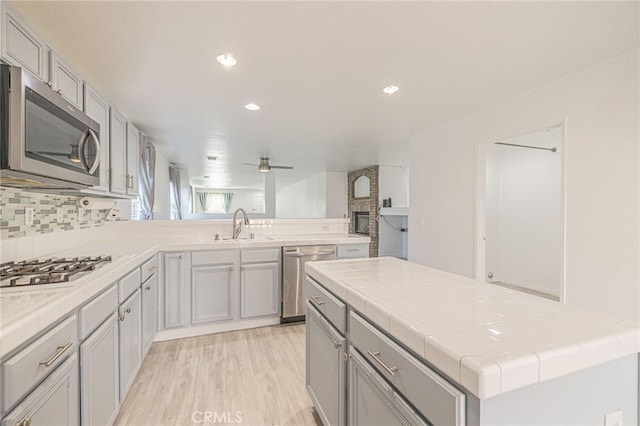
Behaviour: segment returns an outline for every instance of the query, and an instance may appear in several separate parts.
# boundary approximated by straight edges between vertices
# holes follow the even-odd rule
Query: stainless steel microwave
[[[100,140],[100,125],[65,100],[48,86],[21,68],[2,64],[0,70],[0,185],[37,189],[57,188],[62,189],[78,189],[99,184]]]

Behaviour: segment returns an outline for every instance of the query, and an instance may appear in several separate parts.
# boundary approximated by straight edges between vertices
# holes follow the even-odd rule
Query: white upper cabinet
[[[127,123],[124,117],[111,108],[110,115],[110,174],[110,192],[117,194],[127,194],[127,175],[126,171],[127,161]]]
[[[130,123],[127,126],[127,189],[126,191],[127,195],[138,196],[139,191],[138,186],[139,172],[138,168],[139,162],[139,146],[141,134],[135,126]]]
[[[49,49],[44,41],[36,33],[31,30],[21,18],[16,11],[12,9],[6,1],[1,1],[2,25],[1,50],[3,59],[9,63],[23,68],[28,70],[41,80],[47,82],[49,78]]]
[[[110,143],[110,105],[94,91],[91,87],[87,85],[84,92],[84,99],[85,113],[100,125],[100,132],[99,136],[100,142],[100,164],[99,169],[100,181],[99,185],[93,187],[94,190],[105,191],[109,191],[109,165]]]
[[[83,94],[84,82],[76,72],[53,51],[51,53],[51,75],[50,82],[52,89],[80,110],[84,110],[84,98]]]

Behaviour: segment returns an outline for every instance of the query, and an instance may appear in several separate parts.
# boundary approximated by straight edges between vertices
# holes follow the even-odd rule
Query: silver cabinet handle
[[[145,290],[149,291],[151,288],[150,284],[149,286],[148,284],[146,287],[145,285]]]
[[[95,153],[95,158],[93,163],[91,167],[88,171],[89,174],[93,174],[95,172],[99,165],[100,161],[100,142],[97,135],[93,131],[92,129],[88,129],[88,132],[94,144],[96,152]],[[79,154],[82,155],[82,153]]]
[[[56,360],[62,356],[64,352],[68,350],[73,344],[73,342],[67,342],[65,345],[57,347],[57,351],[53,356],[52,358],[46,361],[42,361],[38,364],[47,367],[51,366]]]
[[[239,268],[243,271],[247,269],[243,266],[242,266]]]
[[[129,307],[125,309],[125,313],[131,313],[131,308]]]
[[[230,271],[234,271],[235,268],[232,266],[227,269]]]
[[[50,80],[45,83],[45,84],[50,87],[52,87],[52,81]]]
[[[378,351],[373,352],[368,350],[368,354],[378,363],[390,374],[393,376],[398,369],[398,367],[394,366],[395,367],[390,367],[386,364],[379,358],[380,352]]]
[[[124,315],[119,315],[118,317],[118,321],[124,321],[125,317]]]
[[[57,92],[60,96],[61,95],[63,94],[63,90],[62,89],[58,89],[57,91],[56,89],[56,94]]]
[[[357,252],[361,250],[358,249],[347,249],[347,252]]]
[[[184,259],[184,255],[179,255],[178,258],[179,259],[181,260]]]
[[[342,346],[342,343],[337,341],[334,341],[333,344],[336,349]]]
[[[325,302],[318,296],[312,296],[311,298],[317,305],[321,306],[325,304]]]

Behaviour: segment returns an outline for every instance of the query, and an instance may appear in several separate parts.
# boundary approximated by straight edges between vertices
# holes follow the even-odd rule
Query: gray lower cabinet
[[[241,265],[240,292],[241,318],[247,318],[271,315],[278,315],[280,306],[279,299],[279,262],[269,263]]]
[[[404,400],[400,395],[391,388],[386,382],[354,349],[350,347],[349,356],[349,386],[348,409],[350,425],[382,425],[386,426],[403,425],[428,425]]]
[[[120,372],[120,401],[122,402],[135,378],[141,363],[142,322],[141,319],[141,292],[139,288],[124,302],[120,305],[118,318],[119,322]]]
[[[233,290],[233,286],[232,288],[234,265],[219,265],[217,266],[193,266],[191,270],[191,324],[199,324],[217,321],[229,320],[233,318],[233,306],[232,302]]]
[[[118,316],[114,313],[89,337],[80,345],[81,375],[81,417],[83,425],[103,425],[112,424],[118,412],[119,404],[119,364],[118,341]]]
[[[306,331],[306,388],[324,425],[346,425],[346,376],[345,372],[346,340],[320,313],[314,306],[307,302]]]
[[[189,319],[187,315],[187,310],[189,301],[185,300],[188,293],[188,286],[185,277],[188,277],[189,262],[184,252],[173,252],[163,254],[164,278],[164,290],[163,294],[164,310],[164,319],[163,328],[167,329],[187,326]]]
[[[157,329],[158,292],[158,278],[157,274],[154,274],[141,285],[142,296],[142,345],[143,359],[153,342]]]
[[[78,388],[78,359],[75,352],[63,363],[22,402],[2,420],[2,426],[39,426],[78,425],[79,421],[78,401],[79,397]]]

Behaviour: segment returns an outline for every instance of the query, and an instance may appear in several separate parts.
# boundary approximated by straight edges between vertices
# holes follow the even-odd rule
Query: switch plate
[[[62,208],[57,208],[56,212],[57,216],[57,220],[58,224],[59,224],[63,223],[64,219],[64,215],[63,210]]]
[[[34,215],[34,209],[30,207],[25,207],[25,225],[29,226],[32,225],[33,225]]]
[[[622,410],[618,410],[613,412],[612,412],[605,415],[605,426],[623,426],[623,412]]]

